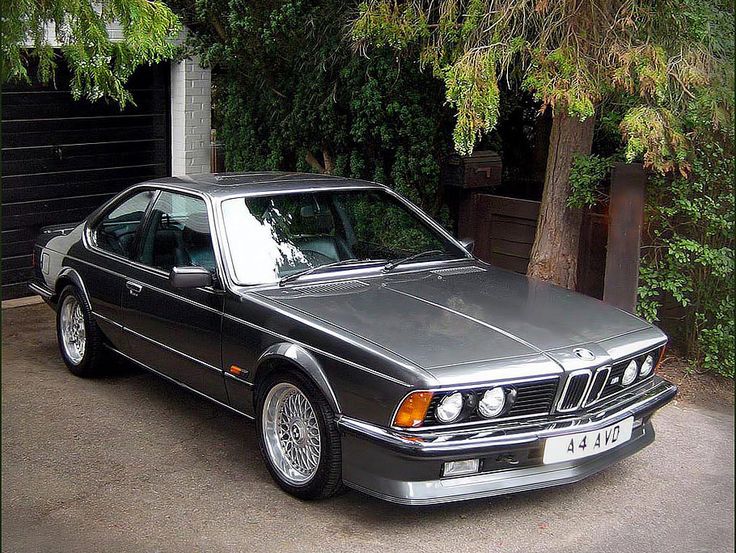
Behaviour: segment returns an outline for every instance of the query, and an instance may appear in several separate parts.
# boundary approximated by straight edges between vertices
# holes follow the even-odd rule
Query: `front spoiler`
[[[654,440],[654,430],[649,419],[654,412],[674,398],[677,387],[657,376],[627,393],[607,401],[594,411],[573,417],[550,417],[540,420],[463,432],[412,433],[386,429],[343,417],[339,421],[343,437],[343,477],[346,485],[380,498],[399,503],[417,505],[458,501],[560,485],[581,480],[642,449]],[[512,452],[538,455],[542,451],[547,438],[558,435],[596,430],[613,424],[631,416],[635,417],[635,426],[630,440],[623,445],[598,455],[574,461],[549,465],[531,462],[522,467],[510,467],[463,477],[441,478],[442,465],[447,461],[480,457],[490,459]]]

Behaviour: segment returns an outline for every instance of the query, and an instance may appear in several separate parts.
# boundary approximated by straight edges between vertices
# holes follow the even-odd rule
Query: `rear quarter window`
[[[102,217],[93,230],[93,239],[96,246],[105,251],[130,259],[134,256],[135,239],[148,206],[155,193],[151,189],[136,194],[123,201]]]

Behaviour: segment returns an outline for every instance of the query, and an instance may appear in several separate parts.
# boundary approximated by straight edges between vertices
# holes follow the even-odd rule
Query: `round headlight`
[[[635,360],[631,360],[624,372],[621,381],[622,385],[627,386],[633,382],[636,378],[638,373],[638,366]]]
[[[443,423],[449,423],[455,421],[461,414],[463,407],[463,395],[459,392],[455,392],[442,399],[436,409],[436,418]]]
[[[653,356],[649,353],[644,360],[640,369],[640,373],[641,377],[648,376],[652,371],[654,367],[654,360]]]
[[[505,390],[501,387],[495,387],[485,392],[480,401],[478,407],[478,411],[484,418],[491,418],[497,416],[503,411],[506,401],[506,395]]]

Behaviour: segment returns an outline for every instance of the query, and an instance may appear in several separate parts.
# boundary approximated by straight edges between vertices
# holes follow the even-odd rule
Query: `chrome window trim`
[[[163,271],[110,253],[95,246],[91,245],[88,249],[96,253],[112,259],[119,262],[126,263],[136,268],[152,274],[168,281],[169,275]],[[142,283],[133,277],[86,261],[72,256],[65,255],[70,259],[93,266],[99,269],[119,277],[136,282],[150,288],[163,292],[166,291],[146,283]],[[196,289],[213,295],[217,293],[212,286]],[[181,299],[186,300],[186,298],[173,294],[171,294]]]
[[[158,196],[158,189],[150,186],[134,186],[127,190],[124,195],[114,197],[102,206],[99,211],[85,221],[82,231],[82,241],[85,248],[98,254],[116,261],[129,264],[154,273],[162,273],[164,272],[139,263],[133,260],[103,249],[97,246],[94,236],[95,229],[100,220],[112,210],[137,194],[144,191],[149,190],[153,191],[153,196],[147,205],[143,216],[138,227],[143,227],[147,222],[151,206]]]
[[[204,201],[207,211],[210,231],[216,263],[216,271],[222,281],[223,287],[227,287],[230,283],[229,275],[224,269],[216,215],[211,196],[205,193],[169,184],[144,183],[128,188],[125,197],[127,198],[142,190],[152,190],[156,193],[163,191],[188,196],[196,197]],[[85,221],[82,233],[82,242],[86,249],[103,256],[145,271],[168,280],[169,276],[166,272],[104,250],[95,245],[91,235],[94,226],[98,221],[118,199],[117,195],[105,204],[91,217]],[[150,216],[150,210],[148,209],[141,224],[145,226]],[[212,286],[198,289],[211,293],[216,293]],[[149,209],[158,198],[157,194],[149,205]],[[130,276],[122,275],[126,278]]]
[[[578,369],[580,370],[573,371],[568,374],[562,392],[559,397],[556,408],[557,412],[563,413],[567,413],[575,411],[579,409],[583,403],[584,400],[589,392],[589,389],[592,383],[592,373],[591,369]],[[574,407],[570,407],[566,409],[562,409],[561,406],[566,396],[570,384],[573,378],[582,374],[587,374],[588,378],[584,389],[579,401]]]
[[[235,199],[243,197],[261,197],[273,195],[283,195],[305,193],[313,193],[325,191],[373,189],[382,189],[384,185],[374,184],[365,185],[353,185],[345,186],[341,185],[333,186],[324,186],[318,187],[314,186],[288,190],[273,190],[263,191],[235,192],[222,198],[221,201],[225,201],[231,199]],[[272,181],[267,181],[252,183],[257,185],[266,184],[270,184],[286,182],[295,182],[293,181],[285,181],[276,180]],[[325,182],[331,179],[299,179],[299,182]],[[238,185],[232,185],[234,190]]]
[[[465,256],[457,259],[467,259],[476,260],[475,256],[471,253],[461,244],[459,240],[454,237],[444,228],[425,213],[417,206],[409,200],[401,196],[390,188],[385,186],[381,185],[387,193],[395,198],[406,206],[440,234],[457,247]]]
[[[222,311],[197,302],[193,300],[147,283],[143,283],[136,279],[108,268],[99,266],[88,261],[71,256],[65,256],[70,259],[96,268],[103,271],[137,283],[143,286],[164,294],[174,298],[217,314],[222,314]],[[207,288],[198,288],[196,289],[213,294],[218,294],[215,291]]]
[[[392,413],[388,426],[391,428],[402,431],[415,432],[425,430],[464,428],[482,425],[487,425],[497,422],[543,416],[551,414],[552,410],[544,411],[527,415],[523,415],[511,417],[497,417],[488,419],[450,424],[445,424],[439,423],[435,425],[420,426],[409,428],[397,426],[393,424],[399,409],[405,400],[412,394],[422,392],[429,392],[435,394],[482,388],[490,388],[507,385],[511,386],[514,385],[559,380],[559,375],[545,375],[545,376],[526,378],[506,379],[476,384],[471,384],[456,386],[443,386],[435,388],[419,389],[413,390],[404,395],[398,403]],[[554,405],[554,396],[552,402]]]

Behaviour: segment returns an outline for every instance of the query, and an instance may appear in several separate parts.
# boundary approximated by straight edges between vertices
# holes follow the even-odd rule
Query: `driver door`
[[[223,309],[223,295],[211,287],[188,289],[174,288],[167,277],[174,266],[202,266],[213,272],[217,271],[206,204],[201,197],[162,190],[154,203],[141,237],[136,258],[124,286],[122,303],[124,324],[129,336],[130,355],[151,368],[219,401],[227,402],[221,363],[221,325]]]

